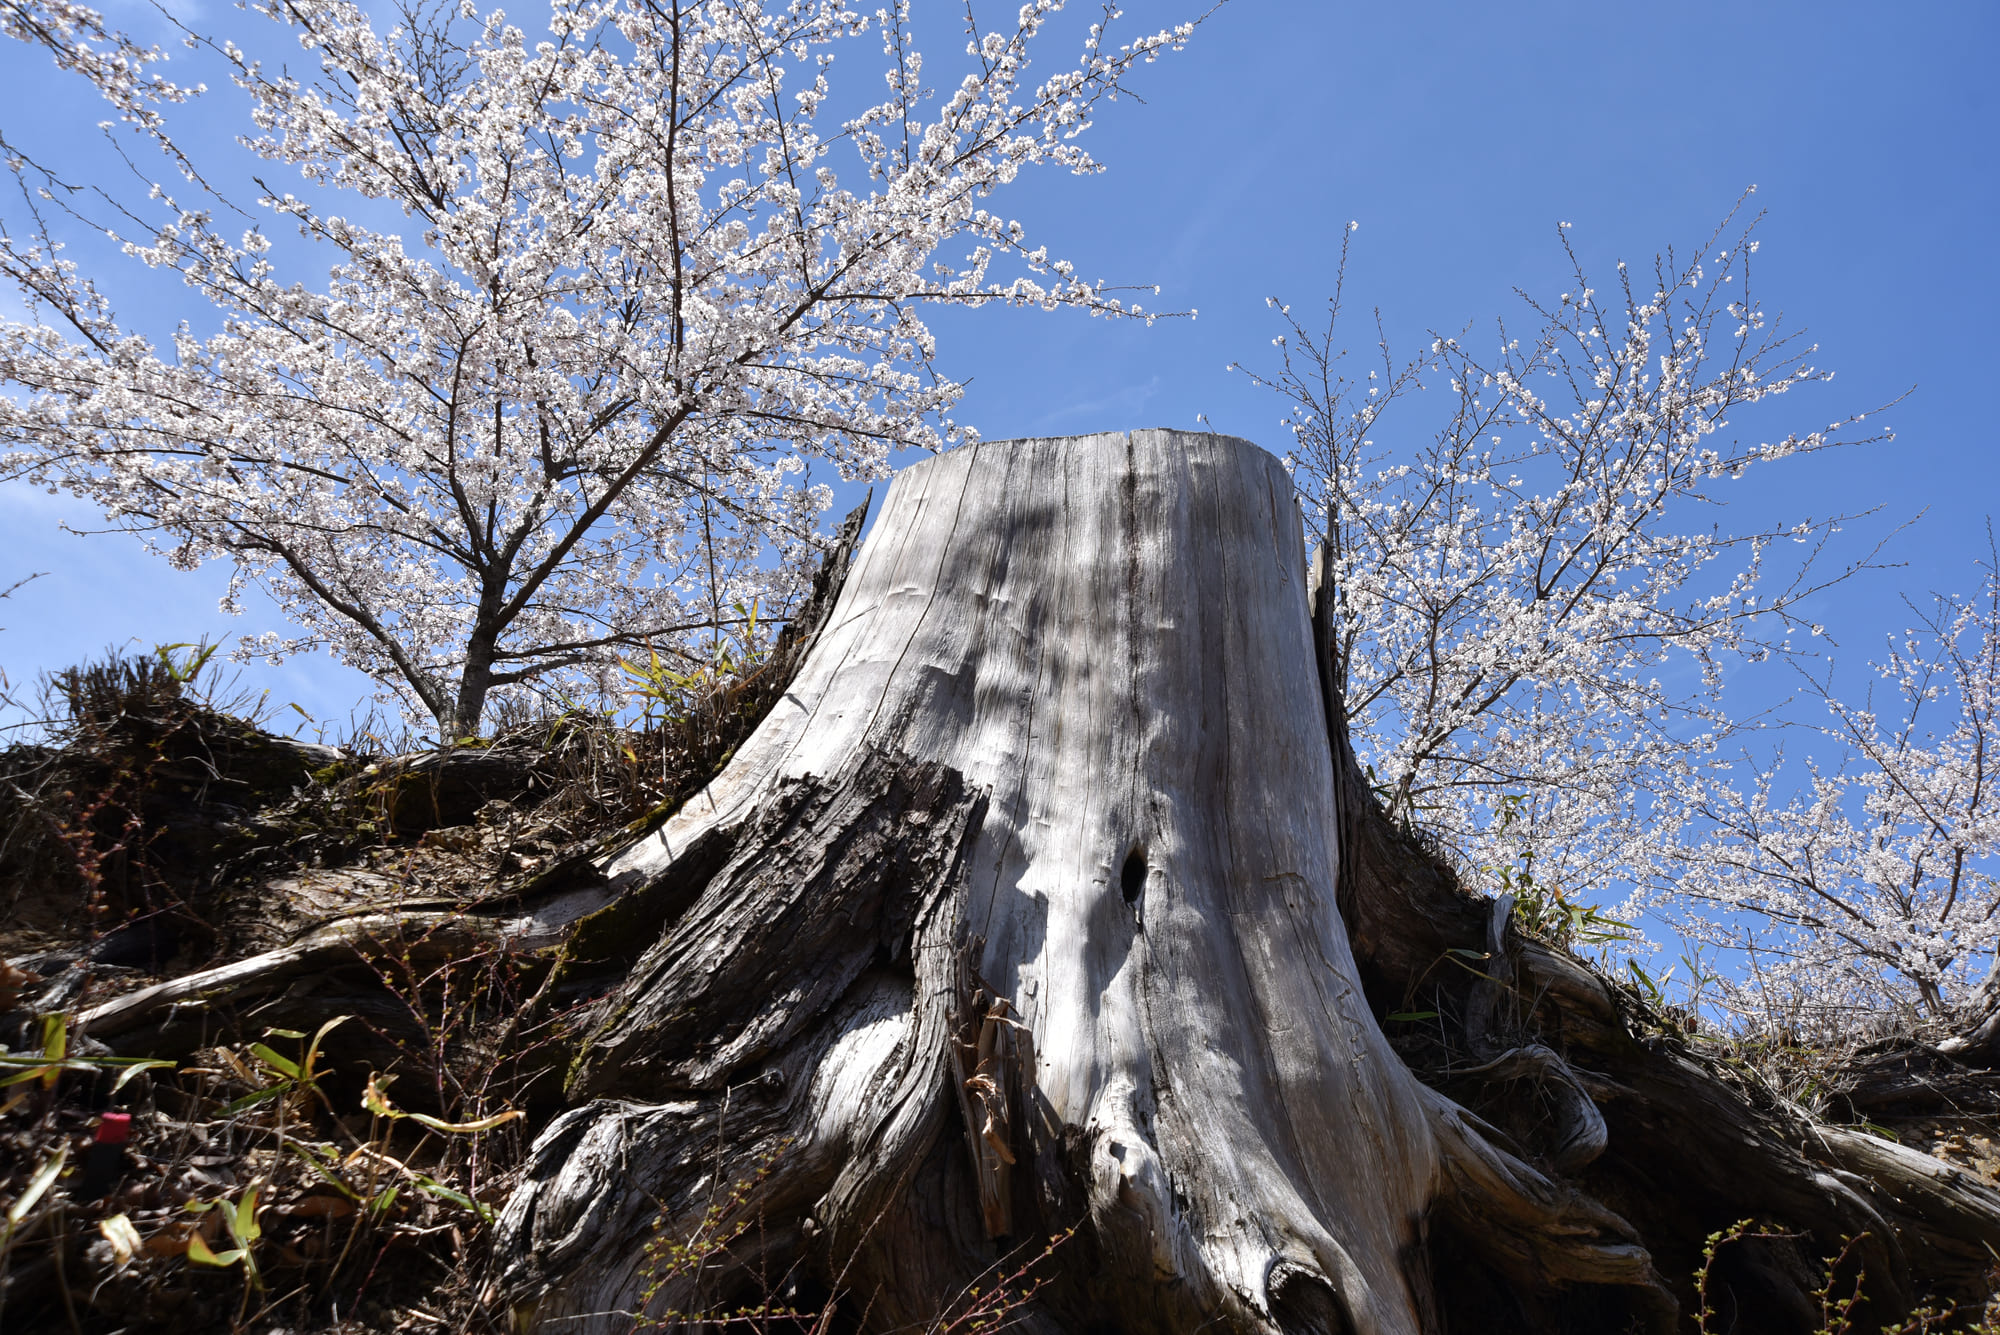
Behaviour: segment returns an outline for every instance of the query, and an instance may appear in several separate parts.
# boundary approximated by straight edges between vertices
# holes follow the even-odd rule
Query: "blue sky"
[[[1354,311],[1377,305],[1402,346],[1513,309],[1513,287],[1560,290],[1559,220],[1589,261],[1643,260],[1665,245],[1697,246],[1747,185],[1765,211],[1759,282],[1768,305],[1810,329],[1838,380],[1802,414],[1807,426],[1914,391],[1890,416],[1897,442],[1784,466],[1748,483],[1724,526],[1880,507],[1856,538],[1924,514],[1890,551],[1905,567],[1863,577],[1823,609],[1844,654],[1859,659],[1904,621],[1898,591],[1969,587],[1997,496],[1993,387],[1996,205],[2000,198],[2000,86],[1988,67],[2000,44],[2000,7],[1990,3],[1344,6],[1236,0],[1209,19],[1186,52],[1144,69],[1135,85],[1146,101],[1106,107],[1092,141],[1109,170],[1096,178],[1030,177],[997,203],[1088,276],[1162,286],[1159,306],[1201,314],[1150,328],[1040,312],[945,312],[935,320],[946,371],[973,380],[960,416],[990,439],[1207,422],[1281,450],[1278,404],[1224,366],[1262,363],[1277,332],[1265,296],[1310,306],[1330,290],[1343,225],[1359,221],[1348,295]],[[259,631],[281,624],[261,605],[236,620],[216,613],[222,569],[176,574],[124,536],[69,537],[59,523],[88,524],[88,511],[17,487],[0,491],[0,587],[34,571],[50,571],[0,606],[0,664],[17,684],[103,649]],[[106,113],[27,46],[0,46],[0,123],[9,138],[66,155]],[[366,680],[317,658],[244,670],[249,684],[338,721],[368,693]],[[157,334],[182,315],[183,290],[116,265],[106,274],[126,313]],[[234,130],[238,95],[221,87],[204,99],[196,133],[217,138]],[[1195,6],[1144,0],[1128,7],[1133,31],[1192,16]],[[188,19],[226,34],[248,16],[214,4]],[[153,41],[165,37],[141,8],[111,9],[111,17]],[[920,21],[957,7],[919,0]],[[932,44],[956,45],[947,25]]]

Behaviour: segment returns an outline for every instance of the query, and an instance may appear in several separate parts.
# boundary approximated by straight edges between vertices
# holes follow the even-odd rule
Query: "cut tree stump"
[[[1000,1305],[1027,1332],[1419,1332],[1689,1330],[1687,1278],[1706,1232],[1755,1215],[1799,1237],[1742,1244],[1717,1282],[1744,1292],[1742,1329],[1810,1330],[1813,1264],[1859,1233],[1877,1315],[1890,1316],[2000,1233],[2000,1197],[1856,1131],[1814,1141],[1808,1118],[1731,1085],[1675,1041],[1635,1026],[1633,1004],[1581,964],[1527,939],[1375,808],[1348,746],[1289,477],[1276,458],[1236,438],[1161,430],[968,446],[902,472],[787,690],[719,776],[675,815],[596,866],[605,906],[575,922],[553,992],[599,993],[580,1023],[566,1110],[544,1130],[499,1226],[498,1261],[518,1327],[576,1335],[767,1300],[809,1308],[838,1299],[853,1329],[959,1329]],[[1379,1018],[1416,1000],[1441,1015],[1432,1049],[1391,1046]]]

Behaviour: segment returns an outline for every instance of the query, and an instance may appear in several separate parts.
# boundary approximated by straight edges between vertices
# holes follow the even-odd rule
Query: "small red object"
[[[124,1147],[130,1132],[131,1114],[118,1112],[102,1113],[93,1144],[85,1150],[82,1176],[74,1197],[82,1201],[93,1201],[104,1197],[114,1190],[129,1168]]]

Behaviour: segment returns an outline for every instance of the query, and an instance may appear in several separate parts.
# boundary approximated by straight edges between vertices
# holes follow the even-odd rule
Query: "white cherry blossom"
[[[274,594],[302,633],[252,646],[274,656],[322,645],[390,684],[452,737],[474,731],[493,690],[574,690],[639,643],[689,652],[690,638],[782,605],[806,559],[829,491],[807,466],[874,477],[896,447],[940,448],[967,433],[948,417],[961,387],[936,372],[925,305],[1001,303],[1153,317],[1032,244],[992,199],[1027,166],[1096,170],[1077,137],[1132,68],[1186,41],[1191,24],[1112,46],[1107,22],[1092,28],[1077,63],[1030,80],[1029,53],[1061,0],[1030,0],[1009,25],[987,32],[969,16],[964,77],[933,94],[911,34],[909,1],[870,14],[831,0],[552,0],[533,25],[495,8],[406,6],[386,25],[348,0],[277,0],[256,10],[298,43],[316,74],[267,70],[231,41],[206,42],[250,101],[249,147],[270,163],[258,200],[240,213],[213,195],[184,205],[162,188],[97,220],[146,265],[177,271],[218,320],[161,348],[118,320],[104,281],[67,259],[40,210],[83,207],[14,160],[36,226],[0,239],[0,263],[34,313],[0,329],[2,475],[72,490],[183,567],[220,557]],[[152,115],[130,51],[113,43],[111,57],[68,62],[117,102]],[[877,93],[833,82],[835,50],[873,54]],[[42,12],[101,36],[96,17],[35,0]]]
[[[1378,332],[1375,369],[1346,371],[1337,291],[1323,331],[1286,312],[1279,371],[1265,381],[1288,401],[1294,476],[1331,554],[1342,689],[1356,748],[1393,816],[1429,830],[1479,888],[1531,893],[1559,909],[1592,905],[1635,912],[1661,855],[1677,846],[1688,813],[1678,791],[1742,725],[1725,712],[1720,692],[1724,665],[1785,653],[1798,602],[1849,572],[1814,560],[1839,515],[1732,535],[1715,527],[1715,504],[1745,471],[1854,440],[1859,416],[1816,429],[1743,439],[1738,415],[1824,382],[1810,347],[1764,311],[1751,294],[1748,247],[1721,244],[1730,220],[1691,259],[1663,254],[1648,274],[1621,264],[1611,285],[1596,287],[1575,255],[1566,225],[1557,231],[1573,272],[1551,300],[1525,298],[1531,325],[1435,336],[1424,356],[1399,365]],[[1434,427],[1407,420],[1427,400]],[[1776,571],[1778,554],[1794,549],[1806,557]]]
[[[1684,931],[1741,961],[1717,980],[1722,1002],[1757,1026],[1816,1039],[1851,1030],[1872,1019],[1920,1013],[1947,1018],[1985,973],[2000,933],[2000,654],[2000,564],[1990,554],[1974,597],[1942,595],[1914,608],[1915,624],[1877,665],[1878,687],[1893,702],[1883,712],[1837,699],[1823,678],[1808,678],[1807,693],[1826,707],[1820,745],[1789,768],[1749,760],[1681,787],[1679,798],[1697,818],[1704,836],[1663,864],[1660,889]]]

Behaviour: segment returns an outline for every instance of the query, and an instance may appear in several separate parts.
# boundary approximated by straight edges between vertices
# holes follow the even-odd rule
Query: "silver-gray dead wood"
[[[501,1222],[502,1281],[523,1326],[563,1332],[629,1330],[635,1312],[718,1310],[766,1293],[843,1297],[851,1320],[878,1331],[938,1327],[1048,1238],[1075,1229],[1035,1272],[1048,1281],[1015,1317],[1029,1331],[1425,1332],[1674,1329],[1702,1235],[1752,1213],[1803,1232],[1735,1261],[1783,1330],[1802,1315],[1813,1248],[1859,1232],[1887,1312],[1925,1284],[1962,1280],[1976,1243],[2000,1246],[2000,1196],[1855,1132],[1831,1136],[1726,1084],[1671,1038],[1640,1038],[1627,1000],[1583,967],[1530,941],[1379,815],[1349,750],[1288,478],[1277,460],[1247,442],[1200,433],[1147,432],[977,445],[905,471],[783,697],[716,780],[663,825],[604,859],[585,889],[507,928],[568,934],[556,995],[596,995],[566,1085],[574,1106],[549,1125]],[[1441,1013],[1437,1040],[1388,1042],[1378,1017],[1417,1004]],[[672,1265],[649,1241],[690,1237],[734,1236],[700,1266]],[[1485,957],[1479,970],[1439,967],[1454,950]]]

